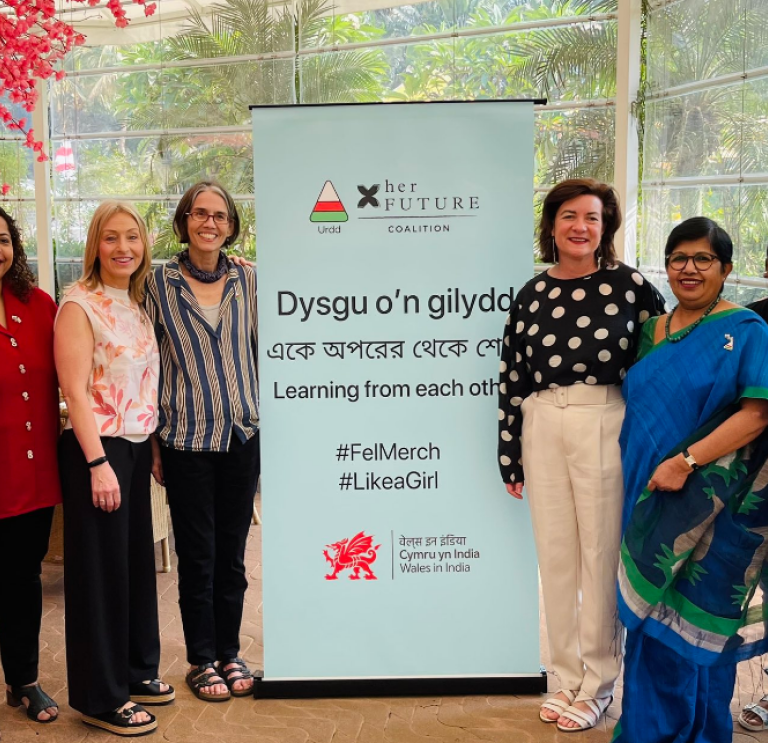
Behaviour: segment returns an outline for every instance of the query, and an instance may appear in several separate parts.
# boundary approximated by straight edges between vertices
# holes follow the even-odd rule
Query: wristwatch
[[[700,468],[694,456],[689,452],[687,448],[682,451],[682,453],[685,461],[692,470],[696,470]]]

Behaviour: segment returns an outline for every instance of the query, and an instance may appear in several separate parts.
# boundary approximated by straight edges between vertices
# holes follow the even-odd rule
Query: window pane
[[[648,57],[653,61],[649,69],[649,82],[652,89],[674,86],[741,71],[744,67],[747,35],[765,38],[765,28],[756,28],[748,12],[752,0],[680,0],[648,15]]]
[[[541,111],[536,114],[536,185],[552,185],[567,178],[582,177],[591,177],[608,182],[613,181],[615,142],[614,134],[615,118],[613,107],[573,110]]]
[[[734,243],[734,269],[731,279],[739,277],[762,277],[765,270],[766,248],[766,236],[768,232],[768,186],[743,186],[730,186],[674,188],[654,188],[644,190],[642,215],[643,227],[643,248],[640,256],[642,265],[662,269],[664,264],[664,247],[669,233],[676,224],[692,216],[707,216],[713,219],[729,233]],[[755,292],[743,286],[739,291],[750,301],[749,297]]]
[[[21,140],[12,135],[4,135],[0,129],[0,184],[8,184],[10,188],[7,198],[11,199],[18,198],[34,198],[34,177],[33,170],[36,153],[23,145]]]

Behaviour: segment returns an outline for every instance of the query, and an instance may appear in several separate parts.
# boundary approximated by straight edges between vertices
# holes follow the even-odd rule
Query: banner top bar
[[[253,104],[249,106],[249,110],[260,109],[287,109],[354,106],[402,106],[425,105],[474,104],[501,103],[530,103],[536,105],[547,105],[548,98],[510,98],[508,99],[494,99],[435,101],[384,101],[345,103],[322,103],[300,104]]]

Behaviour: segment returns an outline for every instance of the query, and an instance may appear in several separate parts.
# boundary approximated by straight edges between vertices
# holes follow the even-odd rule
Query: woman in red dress
[[[0,491],[0,543],[10,563],[0,574],[0,657],[5,677],[7,702],[12,706],[25,706],[28,719],[43,723],[52,722],[58,715],[57,705],[41,688],[38,681],[39,639],[42,611],[41,562],[47,551],[54,506],[61,501],[56,449],[59,431],[58,388],[53,355],[53,325],[57,305],[47,294],[34,286],[34,276],[28,267],[19,232],[13,219],[0,207],[0,471],[3,481]]]

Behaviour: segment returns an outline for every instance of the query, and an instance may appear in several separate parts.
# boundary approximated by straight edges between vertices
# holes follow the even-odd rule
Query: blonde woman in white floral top
[[[88,230],[82,278],[64,295],[56,322],[54,345],[57,371],[69,412],[68,428],[60,440],[59,455],[64,507],[66,641],[70,705],[82,713],[84,723],[124,736],[148,733],[157,728],[157,720],[139,704],[166,704],[174,699],[174,690],[157,678],[160,653],[150,497],[151,446],[148,438],[156,426],[159,365],[159,353],[152,326],[142,307],[144,283],[151,263],[146,226],[130,205],[110,200],[98,206]]]

